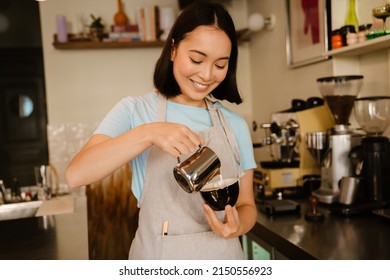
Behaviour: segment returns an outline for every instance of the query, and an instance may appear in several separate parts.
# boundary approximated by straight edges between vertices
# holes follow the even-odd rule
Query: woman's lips
[[[195,81],[191,80],[195,87],[201,90],[204,90],[208,88],[208,85],[203,84]]]

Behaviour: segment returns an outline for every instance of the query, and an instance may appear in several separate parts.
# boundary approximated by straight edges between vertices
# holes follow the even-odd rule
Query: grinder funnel
[[[326,132],[308,132],[305,139],[307,148],[317,164],[320,167],[326,153],[329,147],[328,137]]]
[[[317,85],[321,94],[325,100],[332,114],[334,121],[336,125],[349,125],[349,118],[352,111],[354,105],[354,101],[360,90],[362,85],[363,77],[362,75],[348,75],[346,76],[333,76],[321,78],[317,78]]]

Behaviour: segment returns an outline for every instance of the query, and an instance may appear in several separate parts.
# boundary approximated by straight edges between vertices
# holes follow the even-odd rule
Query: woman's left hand
[[[218,220],[215,212],[207,204],[203,204],[204,214],[213,232],[217,235],[226,238],[233,238],[245,234],[252,229],[256,222],[257,214],[257,209],[255,203],[253,191],[253,169],[251,170],[246,170],[243,176],[240,177],[240,189],[238,198],[236,203],[233,207],[228,204],[225,208],[225,216],[223,221]]]
[[[213,232],[217,235],[226,238],[231,238],[236,237],[240,235],[240,224],[238,212],[235,206],[226,205],[225,210],[225,217],[224,221],[219,221],[214,211],[206,204],[203,205],[206,218]]]

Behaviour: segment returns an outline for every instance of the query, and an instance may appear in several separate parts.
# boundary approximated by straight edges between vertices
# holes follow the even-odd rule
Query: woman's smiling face
[[[181,94],[171,99],[172,101],[192,106],[205,107],[203,99],[208,95],[225,79],[228,69],[231,50],[231,44],[227,35],[221,30],[213,26],[200,26],[191,32],[181,41],[179,45],[174,47],[171,58],[173,62],[173,74],[181,90]]]

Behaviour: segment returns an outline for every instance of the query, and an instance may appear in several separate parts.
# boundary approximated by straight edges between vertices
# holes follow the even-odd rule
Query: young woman
[[[236,85],[237,45],[234,23],[223,5],[197,2],[182,11],[171,30],[166,44],[156,65],[154,77],[155,91],[139,96],[126,97],[117,104],[105,118],[87,143],[71,162],[66,173],[67,182],[72,187],[82,186],[100,180],[130,161],[133,173],[132,188],[140,209],[138,230],[132,243],[129,255],[130,259],[242,259],[243,253],[238,237],[249,231],[255,223],[257,212],[254,201],[253,190],[253,170],[256,166],[248,126],[241,117],[226,108],[218,101],[212,102],[211,99],[227,100],[238,104],[242,102]],[[203,145],[210,147],[218,156],[221,162],[221,174],[223,178],[239,178],[239,197],[234,207],[227,205],[224,211],[214,211],[204,203],[199,193],[186,193],[175,180],[172,172],[178,157],[185,159]],[[168,235],[161,234],[164,221],[168,221]]]

